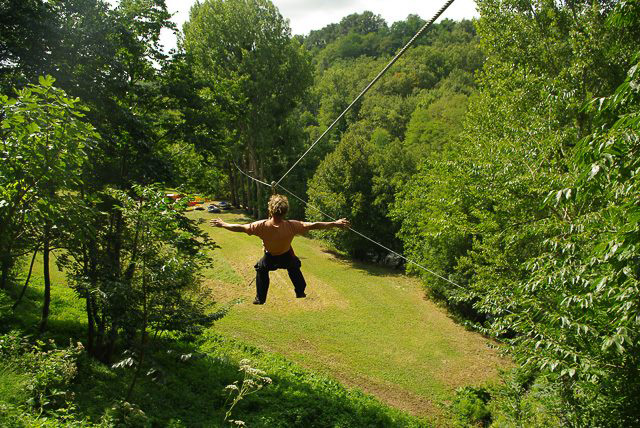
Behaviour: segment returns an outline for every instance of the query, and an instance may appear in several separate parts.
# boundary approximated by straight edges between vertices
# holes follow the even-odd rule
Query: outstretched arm
[[[245,233],[249,231],[249,224],[230,224],[225,222],[221,219],[214,219],[210,221],[210,225],[216,227],[220,227],[233,232],[245,232]]]
[[[350,228],[350,222],[345,218],[344,218],[331,222],[304,222],[305,230],[316,230],[334,228]]]

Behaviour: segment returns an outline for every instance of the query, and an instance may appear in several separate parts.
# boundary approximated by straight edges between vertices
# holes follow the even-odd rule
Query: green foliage
[[[49,48],[49,43],[47,23],[50,18],[50,11],[45,2],[37,1],[3,1],[0,5],[0,56],[3,60],[0,66],[0,93],[10,93],[16,82],[23,84],[29,80],[25,75],[37,72],[43,57],[39,55],[34,55],[35,52],[43,53]]]
[[[16,382],[22,385],[29,397],[27,403],[42,411],[52,409],[54,410],[64,406],[69,397],[70,385],[77,373],[77,359],[83,348],[81,344],[75,346],[71,345],[67,348],[58,349],[53,341],[46,343],[39,341],[32,345],[18,332],[14,331],[0,336],[0,354],[3,360],[3,371],[7,372],[9,382]]]
[[[375,146],[353,131],[345,136],[334,152],[328,155],[319,167],[309,185],[309,202],[311,206],[307,211],[309,219],[321,221],[325,216],[322,212],[330,213],[335,218],[347,217],[355,230],[366,230],[377,234],[378,238],[392,239],[384,211],[374,208],[376,196],[373,192],[374,156]],[[379,252],[378,248],[374,247],[364,238],[353,233],[347,234],[333,229],[317,233],[338,248],[359,259],[364,259],[370,256],[370,252]]]
[[[456,396],[451,406],[451,410],[457,418],[459,423],[463,426],[488,426],[491,421],[491,414],[486,405],[491,398],[489,392],[483,388],[467,387],[456,389]]]
[[[86,302],[89,319],[87,348],[91,354],[107,362],[112,358],[117,338],[122,335],[129,346],[137,334],[145,336],[147,326],[158,332],[172,331],[187,334],[196,334],[218,317],[218,313],[208,314],[214,301],[202,286],[200,272],[207,262],[206,250],[212,245],[193,222],[183,216],[184,206],[170,202],[161,190],[154,187],[135,186],[131,192],[110,189],[98,199],[85,201],[79,212],[77,229],[67,232],[68,251],[60,261],[67,271],[69,282]],[[121,247],[113,251],[113,233],[120,235]],[[115,211],[105,213],[98,210],[103,206],[116,206]]]
[[[482,64],[482,56],[474,37],[475,31],[466,24],[447,22],[435,26],[422,40],[425,45],[410,49],[363,100],[354,106],[332,133],[309,154],[299,168],[308,168],[315,173],[308,182],[308,195],[311,204],[334,217],[346,216],[358,230],[396,251],[401,249],[396,236],[402,215],[394,216],[396,222],[389,219],[396,196],[415,172],[421,159],[439,157],[441,152],[450,149],[458,143],[470,95],[475,89],[472,73]],[[306,129],[312,139],[318,136],[343,110],[388,61],[388,57],[378,48],[375,55],[331,61],[317,70],[318,77],[311,111],[317,111],[317,120]],[[320,234],[339,249],[360,258],[382,259],[389,253],[361,236],[330,232]],[[306,216],[320,221],[324,216],[310,208]],[[315,59],[321,61],[324,55],[332,55],[321,49]],[[343,40],[338,36],[326,50]],[[386,30],[378,29],[375,35],[383,37]],[[452,37],[453,32],[462,37]]]
[[[96,143],[97,136],[92,127],[82,121],[84,109],[77,99],[69,99],[65,92],[54,87],[54,78],[41,78],[39,86],[31,85],[19,91],[15,99],[0,95],[0,104],[2,121],[0,125],[0,136],[2,143],[0,170],[0,259],[2,263],[2,288],[7,286],[8,272],[22,253],[42,245],[44,232],[51,236],[50,225],[60,220],[65,204],[69,204],[74,198],[70,192],[77,190],[79,186],[82,166],[85,161],[86,152]]]
[[[462,290],[429,277],[429,290],[483,331],[509,342],[515,361],[530,371],[533,381],[516,388],[506,386],[499,412],[517,405],[522,410],[495,415],[496,422],[543,426],[550,421],[567,426],[628,426],[638,424],[637,326],[637,205],[637,72],[634,42],[617,38],[618,26],[638,18],[636,2],[617,5],[605,1],[593,6],[572,3],[480,1],[478,29],[488,59],[481,76],[481,91],[471,98],[463,136],[452,150],[444,150],[441,157],[426,160],[397,199],[393,215],[403,221],[400,234],[409,255],[463,286]],[[626,42],[626,55],[619,55]]]
[[[427,426],[424,422],[386,407],[373,398],[358,391],[348,390],[329,378],[308,372],[279,356],[267,353],[249,345],[217,335],[211,335],[203,346],[212,356],[233,361],[244,358],[250,359],[263,369],[272,380],[272,384],[268,387],[242,401],[238,406],[237,415],[249,426],[271,426],[275,427],[302,426],[316,427],[333,426],[367,427],[371,426],[408,427]]]
[[[215,83],[217,88],[224,88],[229,95],[230,103],[235,106],[230,115],[226,131],[232,136],[226,149],[228,166],[234,161],[257,176],[270,177],[281,173],[301,146],[300,135],[291,131],[292,119],[311,80],[311,70],[307,56],[297,41],[291,38],[289,26],[269,0],[233,1],[208,0],[191,8],[190,19],[184,26],[184,44],[188,59],[192,61],[195,76]],[[229,170],[232,197],[236,206],[240,200],[257,215],[265,212],[266,193],[261,187],[255,188],[252,182],[244,185],[245,178],[235,177],[233,172]]]
[[[393,55],[411,39],[426,22],[417,15],[409,15],[406,20],[394,22],[390,28],[379,15],[375,15],[368,10],[360,14],[352,14],[345,17],[337,24],[331,24],[319,30],[312,30],[303,40],[304,46],[310,51],[319,70],[322,71],[338,60],[349,60],[364,56],[376,58]],[[441,22],[433,25],[427,32],[414,42],[414,46],[429,46],[441,44],[468,44],[475,36],[475,30],[470,21],[457,22],[446,19]]]
[[[116,426],[120,425],[130,427],[149,427],[151,422],[149,417],[137,405],[124,401],[117,401],[113,406],[106,411],[103,418]]]
[[[541,375],[527,367],[518,367],[503,375],[503,383],[491,389],[491,401],[487,404],[491,412],[492,426],[518,426],[536,427],[563,426],[562,416],[566,410],[562,405],[562,402],[554,386],[555,379],[551,376]]]
[[[639,125],[637,109],[639,99],[636,88],[639,76],[634,65],[627,79],[612,96],[598,102],[597,118],[602,120],[604,126],[582,141],[578,148],[576,161],[577,177],[571,187],[553,191],[547,202],[570,214],[566,221],[546,224],[555,235],[547,240],[541,254],[530,262],[531,276],[523,291],[530,313],[528,317],[514,317],[505,324],[520,334],[514,341],[517,355],[532,366],[555,373],[563,383],[557,386],[563,400],[573,407],[568,417],[579,423],[602,423],[613,416],[626,426],[638,423],[637,400],[640,382],[635,357],[640,338],[636,335],[639,310],[637,305],[638,269],[638,239],[637,196],[640,192],[635,177],[639,166],[637,158]],[[541,313],[540,293],[544,289],[545,311]]]
[[[273,381],[267,376],[265,372],[259,369],[252,367],[250,360],[245,359],[240,361],[240,366],[239,371],[245,374],[241,382],[236,381],[226,386],[224,390],[228,391],[228,396],[227,400],[231,400],[228,409],[225,414],[224,421],[233,424],[240,425],[244,425],[243,421],[230,419],[234,407],[243,399],[247,396],[256,393],[264,387],[269,385]]]

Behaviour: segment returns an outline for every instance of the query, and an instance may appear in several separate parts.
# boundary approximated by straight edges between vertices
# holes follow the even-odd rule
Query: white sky
[[[283,16],[290,21],[290,25],[293,34],[308,34],[310,30],[320,29],[329,24],[338,22],[344,17],[353,13],[359,13],[368,10],[383,17],[389,25],[396,21],[405,19],[409,14],[416,14],[426,20],[431,18],[445,2],[445,0],[336,0],[272,0]],[[476,5],[474,0],[456,0],[439,19],[447,18],[456,20],[477,17]],[[174,14],[173,21],[181,28],[183,23],[188,19],[190,7],[194,4],[196,0],[166,0],[168,10]],[[163,46],[168,50],[174,47],[176,43],[174,35],[165,30],[162,35]],[[116,4],[119,0],[108,0],[111,4]]]

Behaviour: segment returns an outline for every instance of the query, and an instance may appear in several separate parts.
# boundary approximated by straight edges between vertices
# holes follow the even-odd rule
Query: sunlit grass
[[[444,311],[425,299],[420,285],[416,280],[386,268],[339,259],[329,252],[317,241],[297,237],[293,247],[301,259],[308,286],[306,299],[296,299],[286,271],[271,272],[272,283],[267,305],[255,306],[251,304],[255,291],[253,266],[262,253],[262,244],[257,238],[212,228],[204,222],[203,227],[221,247],[212,251],[213,263],[203,274],[217,301],[221,303],[242,298],[244,302],[234,307],[229,315],[216,323],[213,330],[271,352],[260,355],[240,343],[221,346],[226,339],[205,340],[202,345],[207,352],[235,359],[260,356],[257,361],[269,372],[288,384],[298,380],[312,381],[313,376],[288,371],[288,363],[273,354],[279,354],[305,368],[371,394],[386,403],[418,415],[427,416],[439,425],[447,424],[441,406],[451,399],[453,390],[459,386],[495,380],[498,367],[507,365],[481,336],[467,331],[449,319]],[[83,337],[86,324],[83,302],[66,284],[64,272],[59,272],[52,262],[52,305],[49,325],[54,337]],[[42,301],[42,262],[38,259],[27,296],[15,315],[25,329],[33,331],[38,324]],[[124,387],[112,371],[96,364],[93,370],[104,371],[102,378],[95,373],[86,375],[102,381],[80,404],[86,414],[101,414],[106,403],[87,398],[96,394],[107,394],[104,398],[110,402],[121,394]],[[248,219],[237,213],[210,214],[196,211],[189,216],[205,219],[221,216],[229,221],[245,223]],[[215,417],[205,410],[207,401],[197,398],[200,418]],[[246,408],[247,413],[260,415],[259,409]],[[13,388],[21,380],[17,378],[5,386]],[[92,389],[83,380],[81,389],[87,392]],[[368,401],[363,395],[353,403]],[[331,384],[322,379],[322,389]],[[275,394],[272,400],[281,401],[281,397]],[[309,397],[321,392],[308,391]],[[157,402],[144,405],[153,408]],[[292,383],[291,388],[300,388]]]
[[[426,300],[419,282],[393,270],[371,265],[340,260],[325,250],[319,242],[303,237],[296,238],[292,246],[303,263],[302,269],[308,284],[307,299],[296,299],[286,271],[271,272],[271,286],[266,306],[255,306],[251,304],[255,291],[254,285],[249,283],[254,275],[253,266],[262,253],[259,238],[212,228],[206,223],[205,228],[221,247],[213,253],[218,265],[228,264],[243,281],[227,272],[208,275],[217,300],[245,299],[245,303],[238,306],[216,326],[220,331],[282,354],[314,370],[326,373],[347,384],[361,388],[392,404],[419,414],[438,415],[442,404],[451,399],[454,388],[469,384],[479,384],[496,378],[498,367],[507,365],[484,338],[454,323],[441,308]],[[230,222],[245,222],[250,220],[234,213],[213,214],[194,212],[190,216],[208,219],[219,216]],[[233,278],[225,283],[224,277]]]
[[[231,339],[217,333],[217,324],[195,343],[190,341],[182,342],[171,335],[155,338],[149,343],[147,365],[161,374],[157,382],[147,376],[141,377],[130,400],[147,413],[149,426],[222,426],[222,418],[227,408],[225,386],[239,380],[238,361],[248,358],[253,366],[266,371],[273,380],[273,384],[242,401],[234,411],[234,417],[246,421],[248,426],[273,428],[295,426],[315,427],[336,426],[361,427],[379,426],[392,427],[427,427],[425,423],[356,390],[349,391],[331,379],[304,369],[279,355],[262,351],[250,344]],[[48,333],[44,336],[37,335],[42,296],[41,263],[37,262],[29,291],[11,320],[14,328],[33,332],[33,336],[41,339],[54,338],[60,347],[84,338],[85,318],[82,302],[64,283],[64,272],[52,271],[52,310]],[[111,408],[125,397],[135,369],[115,369],[83,354],[78,362],[78,373],[72,386],[73,397],[73,418],[80,421],[99,423]],[[19,366],[21,359],[0,363],[0,426],[39,426],[49,418],[52,426],[67,426],[45,415],[41,417],[26,404],[32,376]],[[209,274],[241,278],[222,258],[218,258]],[[14,423],[20,418],[21,424]]]
[[[65,273],[59,270],[55,262],[56,258],[55,252],[51,259],[50,267],[51,293],[50,313],[48,322],[49,330],[60,336],[69,335],[75,336],[82,333],[86,325],[86,315],[83,300],[77,298],[75,291],[67,285],[67,281]],[[24,297],[15,312],[16,318],[25,330],[35,330],[41,319],[44,291],[43,266],[42,257],[39,253],[35,261],[31,278]],[[13,294],[17,295],[24,284],[28,269],[28,264],[24,269],[23,274],[13,288]]]

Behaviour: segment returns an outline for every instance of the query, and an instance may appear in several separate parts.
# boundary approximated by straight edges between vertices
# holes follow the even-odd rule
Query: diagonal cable
[[[233,164],[236,168],[241,173],[252,180],[263,185],[271,187],[271,185],[254,177],[253,177],[246,173],[241,169],[240,169],[236,163],[232,161]]]
[[[354,229],[348,226],[349,230],[391,253],[392,253],[406,261],[443,280],[465,291],[469,291],[467,289],[432,270],[414,261],[374,240]],[[335,222],[337,219],[304,200],[280,184],[274,184],[308,207],[313,209]],[[242,174],[256,182],[266,186],[271,187],[271,185],[248,174],[241,170],[234,162],[234,165]]]
[[[350,227],[348,229],[369,241],[392,253],[406,261],[408,263],[412,264],[425,271],[445,281],[466,292],[471,291],[430,269],[414,261],[395,251],[388,248],[382,244],[370,238],[358,231]],[[321,210],[315,206],[307,202],[286,188],[279,184],[269,184],[250,175],[241,170],[234,161],[234,166],[244,175],[250,179],[258,183],[272,188],[275,186],[279,187],[287,193],[302,203],[306,206],[315,210],[332,220],[336,221],[337,219]],[[503,308],[504,312],[514,315],[516,314],[509,309]]]
[[[437,277],[455,286],[464,291],[470,291],[460,285],[424,266],[414,261],[395,251],[372,239],[351,227],[348,227],[349,230],[376,245],[412,264]],[[279,184],[277,186],[296,199],[301,202],[306,206],[315,210],[332,220],[336,221],[337,219],[330,215],[324,212],[318,208],[307,202]]]
[[[369,90],[386,72],[404,53],[425,30],[432,25],[439,16],[452,4],[454,0],[448,0],[434,16],[426,23],[421,28],[410,40],[378,74],[333,122],[316,140],[275,184],[279,185],[281,182],[313,148],[340,120]]]

